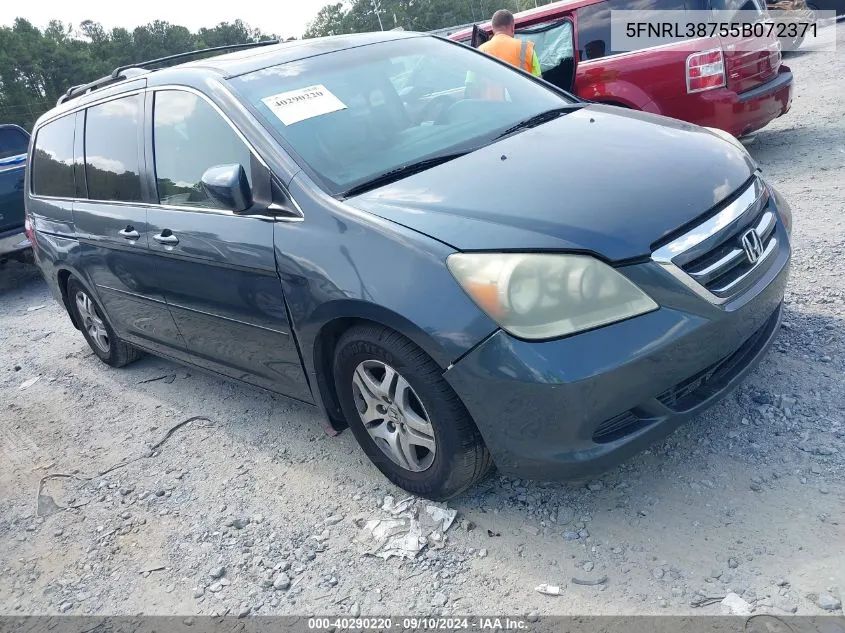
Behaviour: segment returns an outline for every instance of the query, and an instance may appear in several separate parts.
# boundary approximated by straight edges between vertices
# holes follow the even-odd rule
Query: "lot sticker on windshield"
[[[307,119],[345,109],[348,107],[322,85],[316,85],[265,97],[262,101],[279,120],[286,125],[291,125]]]

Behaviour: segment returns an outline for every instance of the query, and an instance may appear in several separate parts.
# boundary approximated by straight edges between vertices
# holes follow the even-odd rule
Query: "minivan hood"
[[[699,216],[736,191],[755,172],[755,165],[747,153],[704,128],[660,116],[613,107],[592,104],[535,128],[519,133],[447,163],[347,200],[347,204],[428,235],[459,250],[566,250],[592,252],[612,262],[649,256],[652,244]]]

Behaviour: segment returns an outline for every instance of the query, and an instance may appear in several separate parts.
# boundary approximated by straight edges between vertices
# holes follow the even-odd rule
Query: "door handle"
[[[164,229],[161,233],[153,236],[153,239],[162,244],[167,245],[175,245],[179,243],[179,239],[168,229]]]
[[[118,232],[119,235],[128,240],[135,240],[139,239],[140,235],[130,224],[126,228]]]

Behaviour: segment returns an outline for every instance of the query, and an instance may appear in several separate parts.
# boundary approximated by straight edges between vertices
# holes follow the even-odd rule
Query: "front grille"
[[[774,235],[776,220],[775,213],[764,205],[761,212],[751,219],[751,224],[739,225],[732,234],[704,255],[682,266],[683,270],[698,283],[715,295],[721,298],[731,297],[745,285],[756,269],[763,266],[776,249],[778,241]],[[755,262],[751,261],[743,245],[743,238],[751,230],[755,231],[759,240],[760,253]]]
[[[740,294],[754,284],[773,261],[779,245],[776,233],[777,217],[767,186],[757,177],[716,214],[653,254],[654,259],[671,270],[676,270],[712,301],[720,303]]]

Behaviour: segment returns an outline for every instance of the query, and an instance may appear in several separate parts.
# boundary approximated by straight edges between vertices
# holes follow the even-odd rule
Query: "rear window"
[[[27,134],[20,129],[13,127],[2,127],[0,130],[0,159],[4,159],[26,153],[28,149],[29,138]]]
[[[697,9],[696,0],[686,2],[682,0],[605,0],[605,1],[579,8],[576,13],[578,40],[579,57],[581,61],[596,59],[621,52],[611,50],[611,11],[642,11],[647,10],[674,11],[682,11],[686,9]]]
[[[140,98],[138,94],[113,100],[87,109],[85,132],[85,165],[89,198],[93,200],[134,202],[141,200],[139,151]]]
[[[75,119],[73,114],[56,120],[45,125],[38,130],[31,163],[32,194],[55,197],[73,198],[75,194],[74,164],[74,139]]]

